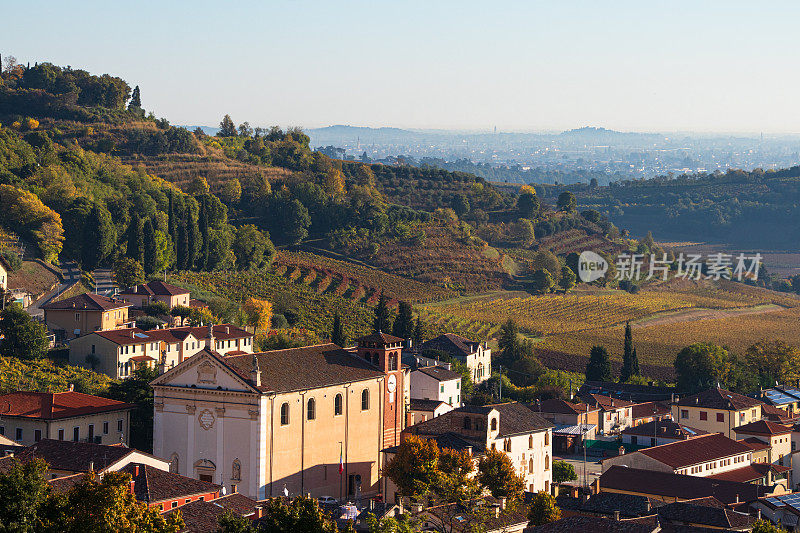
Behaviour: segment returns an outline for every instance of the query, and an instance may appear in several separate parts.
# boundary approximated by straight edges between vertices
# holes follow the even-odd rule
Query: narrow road
[[[113,273],[111,269],[106,268],[104,269],[97,269],[92,272],[92,275],[94,279],[96,293],[104,295],[109,295],[115,292],[118,287],[113,277]]]
[[[41,306],[53,300],[59,296],[75,283],[80,280],[80,270],[76,263],[64,263],[62,266],[62,282],[54,289],[43,296],[38,300],[30,305],[26,310],[31,316],[43,319],[43,312]]]

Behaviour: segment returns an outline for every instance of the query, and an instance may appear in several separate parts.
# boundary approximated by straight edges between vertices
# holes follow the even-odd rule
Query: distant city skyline
[[[762,4],[734,1],[651,3],[623,1],[606,4],[587,2],[374,2],[345,0],[338,2],[292,1],[221,3],[187,1],[120,3],[93,1],[52,3],[36,0],[15,7],[15,18],[34,24],[8,24],[0,38],[0,55],[13,55],[22,63],[42,61],[116,75],[141,88],[144,107],[176,124],[216,125],[226,112],[238,123],[314,128],[337,124],[418,129],[524,132],[555,132],[589,125],[622,131],[678,133],[800,134],[800,111],[795,94],[800,77],[793,25],[800,15],[800,3],[784,1]]]

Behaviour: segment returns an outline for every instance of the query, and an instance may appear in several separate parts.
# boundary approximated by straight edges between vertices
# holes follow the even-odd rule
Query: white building
[[[452,407],[457,408],[461,406],[461,374],[440,366],[432,366],[428,367],[422,367],[412,371],[410,375],[411,399],[436,400],[446,403]]]
[[[465,365],[471,371],[473,382],[477,384],[487,380],[491,377],[492,368],[491,363],[491,352],[486,343],[475,342],[455,334],[447,333],[425,342],[419,348],[422,355],[438,352],[444,353]]]

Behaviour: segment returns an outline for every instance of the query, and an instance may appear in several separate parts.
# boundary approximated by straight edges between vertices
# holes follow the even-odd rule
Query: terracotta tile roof
[[[755,437],[750,437],[743,439],[738,440],[748,446],[754,451],[758,451],[771,448],[771,445],[764,442]]]
[[[105,445],[82,442],[64,441],[44,439],[39,442],[25,448],[15,455],[19,460],[24,462],[37,458],[45,460],[53,470],[62,470],[74,472],[89,472],[91,462],[96,472],[102,471],[108,466],[117,462],[133,452],[135,450],[119,445]]]
[[[737,433],[755,435],[766,435],[770,436],[775,435],[782,435],[791,433],[792,431],[791,427],[790,427],[770,421],[760,420],[733,428],[733,431]]]
[[[59,393],[25,392],[17,392],[0,395],[0,416],[10,416],[52,420],[105,412],[128,410],[135,408],[135,405],[91,395],[71,391]]]
[[[157,280],[153,280],[146,284],[142,284],[130,287],[119,293],[121,295],[128,295],[141,294],[167,296],[174,296],[187,294],[191,291]]]
[[[208,304],[205,302],[201,300],[195,299],[190,299],[189,302],[189,307],[203,309],[208,308]]]
[[[650,525],[636,522],[621,520],[605,519],[594,516],[587,516],[577,515],[564,518],[560,520],[543,525],[534,527],[528,527],[524,529],[524,533],[573,533],[577,532],[586,533],[653,533],[661,529]]]
[[[244,517],[255,512],[255,508],[258,502],[238,492],[220,497],[211,502]]]
[[[540,411],[543,414],[568,414],[572,415],[585,414],[588,407],[589,412],[595,412],[600,408],[589,406],[585,403],[574,403],[559,399],[549,399],[535,404],[531,404],[531,408],[538,412]]]
[[[721,480],[745,483],[749,483],[764,478],[770,470],[781,472],[782,469],[791,470],[787,467],[780,467],[780,465],[773,465],[766,463],[751,463],[751,464],[732,470],[708,476],[709,479]],[[779,469],[773,468],[778,467]]]
[[[152,504],[162,502],[167,500],[211,493],[218,493],[222,487],[216,484],[206,482],[165,471],[144,464],[130,463],[120,470],[131,475],[134,482],[134,492],[138,500]]]
[[[701,407],[712,409],[727,410],[742,410],[755,407],[763,404],[760,401],[746,396],[723,389],[717,388],[711,388],[691,396],[683,398],[678,401],[678,405],[682,406]]]
[[[478,351],[480,343],[473,341],[452,333],[446,333],[422,343],[419,348],[422,352],[429,350],[435,350],[445,352],[455,356],[464,357],[471,355]]]
[[[618,491],[664,497],[684,499],[692,499],[713,496],[727,505],[738,501],[751,502],[770,492],[771,488],[748,483],[743,483],[693,476],[639,469],[615,465],[602,474],[599,479],[600,491]]]
[[[646,418],[656,416],[663,416],[671,414],[671,407],[661,402],[644,402],[632,406],[632,417],[635,419]]]
[[[366,342],[366,343],[389,344],[402,343],[404,339],[388,334],[381,332],[377,332],[357,339],[358,343]]]
[[[430,420],[413,425],[408,428],[409,432],[421,435],[440,435],[453,432],[453,428],[463,428],[463,419],[465,413],[482,415],[486,417],[495,409],[499,414],[499,430],[497,438],[501,438],[510,436],[537,432],[552,428],[552,424],[523,404],[516,402],[497,404],[481,406],[467,406],[453,410]],[[459,435],[471,441],[479,438]],[[484,424],[484,431],[488,431],[489,424]],[[485,436],[479,439],[485,446]]]
[[[40,307],[45,310],[82,310],[105,311],[129,307],[133,304],[120,300],[90,293],[85,293],[73,297],[58,301],[45,304]]]
[[[48,483],[52,490],[58,493],[66,493],[82,482],[86,475],[85,472],[71,475],[64,476],[48,480]]]
[[[657,509],[659,517],[662,521],[705,526],[715,528],[742,530],[749,530],[754,520],[749,515],[736,512],[727,508],[720,502],[714,498],[682,502],[675,502],[662,506]]]
[[[762,405],[762,416],[766,417],[769,420],[782,423],[785,422],[787,423],[791,421],[793,417],[789,414],[788,410],[779,408],[766,403]]]
[[[657,437],[677,439],[686,439],[707,434],[707,432],[689,427],[675,422],[670,419],[663,419],[650,422],[633,427],[628,428],[622,431],[622,435],[632,435],[648,437]]]
[[[449,381],[463,378],[460,373],[447,369],[441,366],[433,366],[429,367],[421,367],[415,370],[439,381]]]
[[[640,453],[676,469],[711,461],[751,451],[747,445],[718,433],[714,433],[690,439],[639,450],[633,453]]]
[[[175,513],[180,512],[185,524],[184,528],[179,531],[182,533],[205,533],[217,531],[219,527],[218,521],[219,517],[229,511],[227,509],[212,502],[195,500],[194,501],[163,513],[165,517]]]
[[[253,368],[254,356],[257,360],[261,376],[261,390],[267,392],[285,392],[310,389],[373,379],[385,376],[384,373],[366,361],[340,348],[333,343],[236,356],[224,357],[224,362],[243,378],[249,381],[250,373]]]
[[[416,411],[429,411],[431,412],[443,404],[445,404],[445,402],[439,400],[421,399],[410,398],[410,409]]]
[[[607,493],[601,493],[591,496],[586,502],[579,505],[580,511],[602,514],[613,515],[615,511],[620,511],[621,517],[638,517],[653,514],[655,508],[666,504],[659,500],[644,496],[605,492]]]
[[[190,335],[200,340],[208,339],[209,327],[205,326],[196,327],[184,326],[184,327],[144,330],[137,328],[131,328],[92,332],[119,345],[140,344],[150,342],[158,342],[175,343],[183,341]],[[233,325],[222,324],[213,326],[213,335],[216,340],[228,340],[253,337],[253,334]]]
[[[599,394],[589,393],[581,394],[581,398],[589,404],[599,407],[604,410],[615,410],[624,407],[634,406],[634,403],[626,400],[611,397]]]

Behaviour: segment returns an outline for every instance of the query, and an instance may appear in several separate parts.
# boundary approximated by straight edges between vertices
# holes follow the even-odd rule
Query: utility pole
[[[498,365],[499,371],[499,400],[502,400],[502,365]]]

